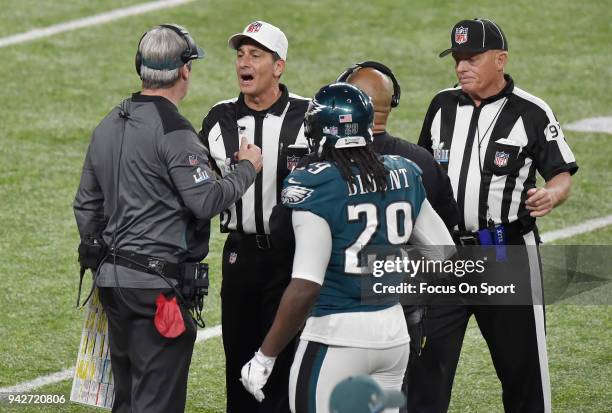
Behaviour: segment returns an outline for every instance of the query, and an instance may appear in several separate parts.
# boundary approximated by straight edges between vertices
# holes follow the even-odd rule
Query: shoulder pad
[[[384,163],[387,169],[401,167],[409,169],[417,176],[421,176],[422,172],[421,168],[413,161],[403,157],[396,155],[383,155]]]
[[[281,201],[285,206],[290,207],[306,209],[317,209],[320,202],[328,202],[340,194],[344,195],[347,187],[338,170],[332,163],[326,162],[317,162],[296,169],[290,173],[284,181],[284,188],[281,194]]]

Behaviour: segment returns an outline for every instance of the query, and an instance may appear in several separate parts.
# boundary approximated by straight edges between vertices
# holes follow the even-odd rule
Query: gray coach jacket
[[[81,239],[90,234],[103,239],[111,247],[115,236],[117,248],[164,259],[170,262],[200,261],[207,255],[210,231],[210,219],[237,201],[254,181],[257,174],[252,164],[246,160],[239,163],[233,172],[218,180],[208,166],[208,154],[190,123],[181,115],[173,103],[161,96],[146,96],[137,93],[110,112],[95,129],[86,155],[80,183],[74,202],[74,212]],[[115,266],[120,287],[145,288],[165,288],[167,283],[155,275]],[[102,266],[97,282],[100,287],[117,286],[112,265],[107,263]]]

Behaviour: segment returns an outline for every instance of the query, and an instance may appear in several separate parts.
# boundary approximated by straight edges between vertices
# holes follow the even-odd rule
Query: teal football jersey
[[[281,199],[284,206],[294,209],[309,211],[325,219],[330,228],[332,236],[332,252],[320,293],[312,312],[312,316],[321,316],[335,313],[369,311],[375,311],[389,307],[394,304],[376,305],[364,305],[361,299],[361,276],[367,272],[367,266],[361,266],[360,254],[364,247],[407,244],[412,229],[426,195],[421,180],[421,171],[416,164],[400,156],[384,155],[384,163],[389,172],[387,180],[387,189],[384,193],[367,191],[357,174],[357,184],[350,184],[343,179],[338,168],[331,162],[320,162],[296,169],[285,178]]]

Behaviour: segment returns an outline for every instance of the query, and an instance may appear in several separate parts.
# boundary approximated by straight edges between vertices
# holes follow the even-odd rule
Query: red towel
[[[161,292],[156,299],[156,312],[154,322],[156,329],[163,337],[170,338],[175,338],[181,335],[186,330],[181,311],[175,297],[169,299]]]

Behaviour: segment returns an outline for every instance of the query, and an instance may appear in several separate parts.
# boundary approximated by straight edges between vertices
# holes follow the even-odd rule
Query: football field
[[[592,117],[612,116],[612,51],[612,1],[484,1],[480,2],[419,0],[257,1],[197,0],[120,19],[120,14],[110,21],[0,48],[0,280],[0,385],[1,389],[74,367],[84,312],[75,309],[78,274],[77,254],[78,234],[71,209],[91,131],[109,110],[141,86],[133,65],[138,38],[153,25],[170,22],[184,25],[208,54],[204,60],[194,62],[190,92],[179,108],[198,131],[203,117],[215,102],[238,95],[234,64],[235,52],[227,48],[227,38],[255,19],[267,20],[283,29],[289,40],[287,67],[282,79],[292,92],[309,97],[355,61],[376,60],[391,66],[402,86],[402,104],[391,113],[388,132],[415,142],[428,104],[436,92],[455,84],[452,58],[438,59],[438,53],[448,47],[450,27],[463,18],[486,17],[497,21],[509,39],[510,58],[507,68],[517,86],[547,101],[562,125]],[[609,381],[612,376],[612,314],[609,295],[579,306],[560,302],[547,307],[546,315],[553,412],[609,412],[612,401]],[[580,168],[574,178],[570,200],[537,222],[542,233],[612,214],[611,134],[607,133],[564,131]],[[502,412],[501,391],[485,342],[473,321],[466,335],[451,401],[451,412]],[[0,7],[0,45],[2,38],[138,4],[146,0],[2,0]],[[187,412],[224,412],[225,372],[221,337],[197,343],[190,372]],[[205,311],[207,327],[219,324],[220,254],[225,237],[214,220],[210,257],[212,283]],[[612,225],[553,242],[564,245],[612,245]],[[89,412],[95,409],[68,403],[57,405],[0,405],[1,412]],[[70,379],[33,389],[27,393],[70,395]],[[609,279],[611,248],[609,254],[600,256]]]

